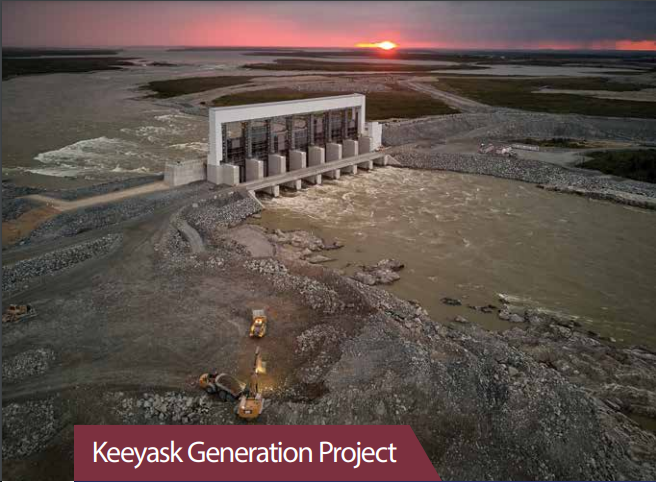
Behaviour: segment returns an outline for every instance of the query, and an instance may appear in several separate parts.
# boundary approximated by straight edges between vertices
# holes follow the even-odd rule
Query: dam
[[[381,147],[382,126],[376,122],[365,122],[366,97],[362,93],[310,99],[216,108],[209,108],[209,153],[206,161],[194,160],[166,164],[165,181],[169,186],[178,186],[201,180],[232,186],[240,186],[251,191],[263,191],[277,197],[281,186],[297,190],[301,189],[302,183],[321,184],[323,178],[338,179],[343,174],[356,174],[358,169],[370,170],[375,165],[386,165],[390,160],[389,156],[376,151]]]

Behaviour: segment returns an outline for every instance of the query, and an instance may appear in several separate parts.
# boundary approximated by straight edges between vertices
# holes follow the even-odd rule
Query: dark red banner
[[[254,425],[230,426],[163,426],[75,426],[75,480],[95,481],[114,480],[152,481],[215,480],[242,481],[297,481],[301,480],[334,481],[432,481],[440,479],[410,426],[276,426]]]

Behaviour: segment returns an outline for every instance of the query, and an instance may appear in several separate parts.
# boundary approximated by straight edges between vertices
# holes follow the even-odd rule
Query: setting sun
[[[379,48],[385,50],[391,50],[396,48],[399,46],[395,43],[387,40],[382,42],[374,43],[360,43],[356,44],[356,47],[365,48]]]

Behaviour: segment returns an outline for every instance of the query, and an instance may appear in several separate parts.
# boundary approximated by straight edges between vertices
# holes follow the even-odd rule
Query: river
[[[406,264],[400,280],[387,288],[402,297],[419,301],[436,320],[444,322],[461,315],[490,329],[503,329],[512,325],[493,314],[483,314],[465,306],[498,304],[498,293],[508,295],[515,303],[578,317],[578,321],[603,335],[615,337],[619,343],[656,345],[656,318],[653,311],[656,298],[656,213],[604,202],[539,190],[534,185],[488,177],[432,171],[420,171],[388,167],[370,173],[343,177],[338,181],[265,202],[266,208],[259,223],[270,228],[311,230],[322,236],[342,240],[346,247],[326,254],[337,259],[327,265],[352,273],[357,263],[372,264],[383,258],[396,258]],[[462,299],[462,307],[447,307],[439,300],[446,296]]]

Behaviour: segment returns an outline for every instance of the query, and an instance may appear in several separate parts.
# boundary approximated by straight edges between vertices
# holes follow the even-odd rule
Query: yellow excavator
[[[248,386],[234,377],[225,373],[218,374],[212,373],[205,373],[200,377],[199,382],[200,387],[210,394],[218,394],[220,401],[238,402],[235,408],[235,412],[240,418],[248,420],[254,420],[264,411],[265,400],[259,390],[258,376],[266,372],[266,365],[262,360],[260,352],[258,347],[255,352],[254,362]]]

